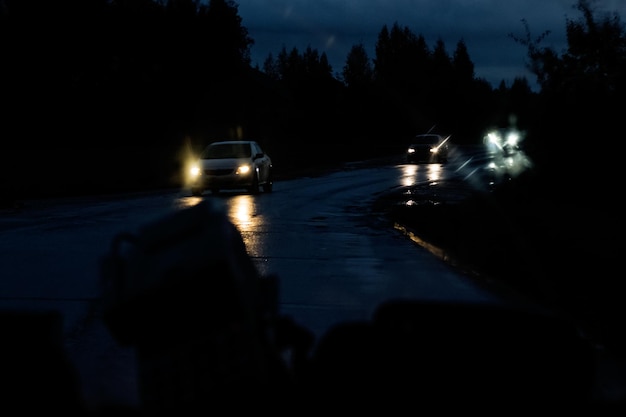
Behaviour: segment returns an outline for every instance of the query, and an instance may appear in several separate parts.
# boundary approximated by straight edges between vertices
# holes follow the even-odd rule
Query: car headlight
[[[195,178],[199,176],[201,172],[200,167],[196,165],[195,165],[190,168],[189,173],[191,178]]]
[[[507,136],[506,140],[506,144],[514,147],[518,145],[520,138],[519,134],[516,132],[510,132]]]
[[[240,175],[244,175],[248,174],[251,170],[251,166],[249,165],[242,165],[237,168],[236,174]]]
[[[497,132],[490,132],[487,134],[486,141],[489,144],[494,144],[498,146],[501,144],[502,140],[500,136]]]

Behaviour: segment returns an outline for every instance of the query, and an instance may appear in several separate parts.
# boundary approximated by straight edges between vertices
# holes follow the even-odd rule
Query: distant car
[[[418,163],[422,162],[427,163],[445,163],[448,161],[449,145],[450,136],[444,136],[437,134],[419,134],[414,139],[410,146],[408,148],[406,154],[406,159],[408,163]]]
[[[214,142],[208,145],[203,151],[198,162],[190,169],[190,185],[191,193],[195,196],[201,196],[205,190],[209,190],[213,193],[217,193],[221,190],[244,189],[256,195],[261,187],[266,194],[273,191],[273,167],[271,159],[262,149],[256,141],[243,140]]]
[[[516,129],[512,128],[497,128],[487,132],[484,138],[484,143],[489,154],[499,156],[508,157],[517,154],[520,150],[520,144],[523,138],[523,133]]]

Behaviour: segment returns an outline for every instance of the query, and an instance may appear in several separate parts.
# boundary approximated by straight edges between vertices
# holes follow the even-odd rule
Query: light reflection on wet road
[[[283,313],[294,318],[319,336],[335,323],[350,320],[368,320],[381,302],[396,298],[471,300],[481,301],[495,300],[431,254],[391,228],[381,228],[372,217],[368,209],[378,194],[393,188],[428,182],[436,186],[436,182],[445,178],[447,168],[441,164],[399,165],[340,172],[317,178],[309,178],[275,183],[273,193],[253,196],[235,193],[203,196],[204,199],[213,199],[224,205],[231,220],[241,232],[249,254],[262,274],[279,276],[280,284],[280,308]]]
[[[141,225],[209,199],[222,206],[243,237],[248,252],[261,274],[278,276],[279,282],[279,311],[312,331],[318,338],[336,323],[355,320],[369,320],[374,310],[381,302],[396,298],[487,301],[493,298],[443,262],[390,227],[381,227],[380,219],[372,218],[370,206],[379,193],[418,182],[436,183],[455,170],[456,164],[411,165],[403,164],[347,170],[319,177],[277,181],[272,192],[255,195],[233,192],[191,197],[186,189],[115,198],[85,198],[27,202],[21,212],[1,213],[0,222],[0,309],[57,310],[63,315],[68,347],[86,382],[86,397],[95,402],[136,402],[131,352],[117,347],[101,324],[93,319],[91,306],[100,296],[100,262],[115,235],[121,232],[134,231]]]

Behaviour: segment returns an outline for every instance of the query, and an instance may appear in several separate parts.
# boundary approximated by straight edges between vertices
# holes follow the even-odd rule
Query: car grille
[[[211,169],[205,170],[205,174],[211,176],[216,176],[229,175],[235,172],[234,171],[233,169],[229,168],[230,169]]]

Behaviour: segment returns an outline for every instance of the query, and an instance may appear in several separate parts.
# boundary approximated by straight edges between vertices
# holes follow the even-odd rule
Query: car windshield
[[[417,144],[426,144],[430,145],[439,143],[440,139],[440,137],[436,135],[429,135],[425,136],[417,136],[415,142]]]
[[[213,144],[207,147],[203,155],[204,160],[205,159],[238,158],[247,158],[251,156],[251,149],[249,144],[242,144],[238,143],[234,144],[226,144]]]

